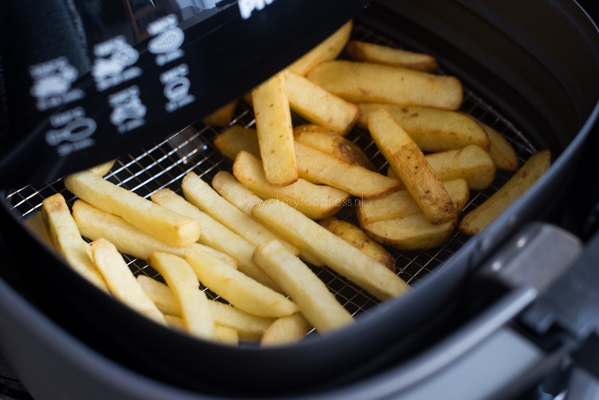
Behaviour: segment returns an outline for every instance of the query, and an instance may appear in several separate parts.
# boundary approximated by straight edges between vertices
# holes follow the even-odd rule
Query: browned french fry
[[[203,118],[203,122],[207,125],[214,126],[225,127],[229,125],[231,121],[233,114],[238,103],[238,100],[236,99]]]
[[[377,64],[337,60],[324,62],[317,66],[308,73],[307,78],[332,93],[351,102],[377,102],[430,107],[451,110],[457,110],[462,102],[463,93],[461,82],[454,77],[435,75],[423,72]]]
[[[265,175],[268,182],[278,186],[286,186],[296,181],[298,177],[295,159],[293,133],[289,105],[286,88],[286,79],[284,74],[280,73],[252,90],[252,98],[261,157],[263,161]]]
[[[214,139],[214,145],[228,158],[233,161],[234,161],[238,153],[245,150],[254,155],[255,157],[260,158],[260,151],[257,137],[257,133],[255,129],[247,129],[237,125],[233,125]]]
[[[426,72],[431,72],[437,69],[439,65],[436,59],[429,55],[400,49],[396,49],[388,46],[354,40],[350,40],[346,45],[345,50],[351,59],[355,61],[363,61],[393,66],[418,70]]]
[[[261,340],[260,345],[261,347],[285,345],[301,341],[310,331],[312,328],[311,324],[305,319],[301,313],[295,313],[293,315],[276,319],[264,333]]]
[[[477,145],[488,151],[490,147],[490,141],[483,129],[467,115],[457,112],[424,107],[412,107],[393,104],[375,103],[358,103],[361,112],[358,124],[363,127],[367,127],[367,116],[372,112],[384,107],[410,136],[422,151],[437,152],[463,148],[468,145]]]
[[[117,186],[88,171],[84,171],[67,176],[64,180],[66,188],[80,198],[102,210],[119,216],[134,226],[174,247],[185,247],[197,241],[200,236],[201,228],[198,222],[189,218],[166,209],[143,198],[132,192]]]
[[[243,151],[238,154],[233,167],[233,173],[239,182],[251,190],[263,199],[275,198],[287,203],[312,219],[322,219],[336,214],[350,199],[351,195],[338,189],[325,186],[315,185],[301,178],[295,183],[286,187],[280,187],[268,184],[264,176],[261,161],[249,153]]]
[[[358,165],[374,171],[374,167],[368,158],[357,145],[327,128],[317,125],[306,124],[298,126],[294,128],[294,135],[296,141],[347,162],[353,165]]]
[[[490,224],[505,210],[515,201],[520,197],[549,169],[551,161],[551,155],[549,150],[543,150],[530,157],[524,165],[516,172],[512,178],[482,204],[465,216],[460,223],[460,231],[470,235],[473,235],[483,230]]]
[[[491,144],[489,153],[497,168],[508,171],[517,171],[519,166],[519,160],[515,151],[511,144],[507,141],[505,137],[494,129],[487,125],[479,121],[478,122],[488,135]]]
[[[368,118],[368,124],[371,135],[377,146],[392,167],[394,171],[404,184],[429,221],[433,224],[440,224],[457,219],[457,211],[446,190],[422,152],[408,135],[386,110],[380,109],[371,113]]]
[[[342,135],[346,134],[351,130],[358,118],[360,112],[358,107],[354,104],[348,102],[330,93],[302,76],[297,75],[290,71],[285,71],[287,92],[290,108],[299,115],[311,122],[328,128]]]
[[[42,201],[42,214],[44,223],[48,226],[48,232],[54,246],[64,257],[67,263],[79,274],[102,290],[108,292],[107,286],[90,258],[86,245],[82,238],[75,222],[62,195],[58,193]]]
[[[145,293],[136,280],[131,271],[114,245],[105,239],[101,238],[91,243],[94,264],[101,274],[111,294],[116,298],[134,310],[160,324],[166,325],[165,318],[152,301]]]
[[[329,37],[288,67],[289,70],[301,76],[305,75],[313,68],[321,62],[335,59],[341,52],[349,39],[353,25],[353,21],[349,21],[340,28]]]
[[[319,224],[337,236],[341,238],[374,259],[380,262],[393,272],[395,272],[396,265],[394,257],[379,244],[373,240],[360,229],[354,225],[348,222],[339,220],[334,217],[330,217],[319,222]]]

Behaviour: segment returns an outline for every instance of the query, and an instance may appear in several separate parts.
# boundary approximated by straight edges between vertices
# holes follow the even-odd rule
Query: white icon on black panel
[[[86,139],[95,132],[97,125],[93,119],[87,118],[83,118],[81,119],[73,120],[60,129],[50,130],[45,134],[46,142],[51,146],[55,146],[64,141],[75,142]]]
[[[64,94],[69,91],[73,82],[77,79],[78,73],[77,69],[68,63],[67,59],[62,57],[53,63],[46,63],[47,68],[39,69],[32,69],[31,72],[35,82],[30,92],[35,98],[47,98],[51,96]]]
[[[94,63],[92,70],[92,74],[97,81],[100,81],[112,76],[122,73],[125,68],[134,64],[139,59],[139,53],[127,43],[123,41],[116,41],[112,47],[110,53],[104,58],[97,58]]]
[[[110,104],[113,108],[113,111],[110,116],[110,119],[113,124],[117,126],[130,119],[140,119],[146,116],[147,108],[142,102],[139,97],[140,94],[138,86],[134,86],[110,96],[109,100]]]
[[[164,91],[164,95],[170,100],[168,101],[174,102],[185,98],[188,94],[190,86],[190,82],[188,78],[184,77],[178,77],[165,85]]]
[[[176,50],[183,44],[184,38],[184,33],[179,27],[173,27],[161,33],[155,38],[150,41],[148,45],[148,49],[151,53],[155,54],[159,54],[168,53]]]

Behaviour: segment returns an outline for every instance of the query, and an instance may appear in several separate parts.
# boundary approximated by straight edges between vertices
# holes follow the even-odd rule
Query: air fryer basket
[[[446,45],[438,37],[411,20],[421,21],[418,12],[428,12],[427,19],[442,13],[441,8],[431,13],[432,2],[385,2],[381,5],[373,5],[359,18],[353,33],[354,39],[399,46],[404,43],[410,48],[427,51],[437,56],[448,73],[457,75],[466,85],[462,111],[482,120],[504,134],[515,148],[522,163],[538,149],[550,147],[555,159],[563,152],[546,177],[526,196],[484,234],[471,238],[457,232],[441,248],[420,252],[412,252],[389,249],[395,258],[399,276],[417,288],[405,297],[378,305],[371,295],[327,268],[313,268],[337,298],[361,323],[324,337],[312,333],[300,344],[277,349],[259,349],[247,343],[239,349],[201,342],[153,324],[100,293],[77,276],[53,255],[50,249],[32,237],[16,219],[29,216],[38,210],[43,198],[62,191],[70,205],[74,199],[64,188],[61,180],[45,185],[27,187],[7,192],[7,206],[13,215],[14,241],[34,246],[36,251],[29,255],[14,245],[15,253],[29,258],[22,268],[41,308],[83,341],[121,363],[157,379],[200,391],[229,394],[271,394],[317,386],[345,375],[383,353],[394,343],[435,316],[462,285],[467,272],[518,226],[532,218],[553,216],[559,199],[554,192],[571,172],[584,137],[574,137],[597,102],[579,98],[572,102],[579,120],[569,114],[551,129],[544,130],[551,121],[560,120],[560,116],[541,117],[539,110],[529,113],[533,105],[521,106],[522,100],[512,87],[502,89],[498,78],[489,69],[477,70],[465,47]],[[211,142],[220,130],[198,123],[136,153],[121,156],[106,179],[146,197],[166,186],[180,193],[180,181],[188,171],[194,171],[209,183],[216,172],[231,169],[231,162],[222,156]],[[347,136],[365,151],[379,172],[386,172],[386,162],[364,129],[356,128]],[[464,214],[479,205],[509,179],[510,174],[499,172],[491,188],[481,192],[473,192]],[[233,122],[248,127],[254,124],[252,112],[245,104],[239,104]],[[157,275],[145,262],[125,256],[134,274]],[[354,209],[345,207],[337,217],[356,223]],[[468,9],[460,2],[454,2],[452,16]],[[390,16],[386,6],[410,17]],[[206,289],[207,294],[216,301],[222,300]],[[550,193],[551,201],[539,201]],[[294,126],[303,121],[294,116]],[[398,18],[403,29],[396,29]],[[506,106],[506,98],[513,102]]]

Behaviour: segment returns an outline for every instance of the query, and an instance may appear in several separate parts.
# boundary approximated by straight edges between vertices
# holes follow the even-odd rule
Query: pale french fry
[[[401,190],[379,199],[375,199],[365,200],[360,203],[356,211],[356,214],[361,227],[373,222],[402,217],[420,213],[421,209],[411,196],[407,190]],[[461,212],[469,198],[469,189],[467,180],[460,178],[454,180],[443,182],[444,186],[453,202],[458,212]]]
[[[253,258],[255,263],[297,304],[302,314],[318,332],[324,333],[338,329],[354,322],[351,315],[336,299],[326,286],[301,260],[290,253],[277,241],[271,241],[256,247]]]
[[[204,233],[200,236],[200,243],[215,249],[229,255],[234,258],[237,262],[239,270],[259,282],[273,289],[277,290],[276,285],[265,275],[255,265],[252,260],[252,255],[255,247],[248,242],[196,207],[169,189],[160,189],[151,196],[152,201],[168,209],[182,214],[194,219],[200,223],[203,228]]]
[[[313,184],[301,178],[295,183],[286,187],[280,187],[271,185],[266,181],[260,160],[249,153],[243,151],[238,154],[233,167],[233,173],[240,183],[244,185],[263,199],[280,199],[312,219],[321,219],[335,215],[344,205],[350,201],[351,195],[339,189]]]
[[[378,44],[352,40],[347,43],[345,50],[351,59],[355,61],[363,61],[393,66],[418,70],[426,72],[431,72],[437,69],[439,65],[436,59],[429,55],[390,47]]]
[[[104,211],[117,215],[132,225],[174,247],[185,247],[199,240],[201,230],[200,224],[194,220],[166,209],[143,198],[132,192],[117,186],[88,171],[83,171],[66,177],[64,181],[66,188],[81,199]]]
[[[236,207],[223,198],[211,187],[194,173],[190,172],[184,178],[182,182],[183,193],[188,201],[237,234],[255,246],[270,240],[278,238],[264,226],[252,218],[246,215]],[[289,251],[297,255],[301,252],[299,249],[289,243],[285,244]]]
[[[262,202],[263,200],[236,180],[234,176],[228,172],[224,171],[219,171],[212,180],[212,185],[217,192],[224,198],[243,212],[248,216],[253,218],[251,211],[254,206]],[[313,256],[304,252],[302,252],[299,256],[307,262],[317,266],[323,266],[323,264]],[[267,227],[264,228],[269,230],[282,242],[286,242],[274,232]],[[286,246],[292,246],[288,242]]]
[[[202,119],[203,122],[207,125],[212,126],[225,127],[229,125],[231,121],[233,114],[238,103],[238,100],[236,99],[220,108]]]
[[[491,127],[479,121],[478,122],[487,134],[491,143],[489,153],[497,168],[508,171],[517,171],[519,166],[519,160],[514,149],[504,136]]]
[[[287,68],[298,75],[306,75],[310,70],[323,61],[334,60],[341,52],[349,39],[353,25],[353,21],[349,21],[330,36]]]
[[[260,157],[260,151],[258,141],[257,133],[255,129],[247,129],[237,125],[233,125],[214,139],[214,145],[228,158],[233,162],[240,151],[245,151],[249,152],[259,159]]]
[[[230,345],[237,346],[239,341],[239,337],[238,332],[234,329],[224,326],[216,325],[215,333],[217,342]]]
[[[394,257],[379,244],[373,240],[359,228],[348,222],[339,220],[334,217],[332,217],[320,221],[319,224],[337,236],[341,238],[350,244],[384,265],[394,273],[396,267]]]
[[[469,235],[473,235],[483,230],[490,224],[506,209],[515,201],[520,197],[549,169],[551,161],[551,154],[549,150],[543,150],[530,157],[527,161],[512,177],[512,178],[482,204],[465,216],[460,223],[460,231]]]
[[[34,215],[24,220],[25,225],[29,227],[34,234],[38,236],[41,240],[47,243],[53,247],[53,244],[48,232],[48,228],[43,220],[42,213],[43,212],[39,211]]]
[[[111,169],[115,163],[117,161],[115,160],[111,160],[109,161],[91,168],[88,170],[95,174],[99,176],[103,176],[107,174]]]
[[[168,315],[164,315],[164,317],[168,325],[168,327],[179,331],[186,332],[187,330],[184,323],[182,318],[177,316]]]
[[[463,148],[468,145],[477,145],[488,151],[490,147],[490,139],[482,128],[467,115],[457,112],[424,107],[412,107],[393,104],[375,103],[358,103],[361,112],[358,125],[364,127],[368,126],[367,118],[370,113],[380,108],[386,109],[416,143],[421,150],[429,152],[437,152]]]
[[[196,247],[191,247],[186,250],[186,258],[200,282],[225,299],[237,308],[258,316],[276,318],[292,314],[298,310],[297,305],[286,298],[282,295],[263,285],[225,264],[215,256]]]
[[[87,250],[86,243],[82,240],[81,235],[64,199],[60,192],[42,201],[42,215],[45,225],[47,225],[49,235],[54,246],[64,257],[66,261],[73,269],[90,282],[102,290],[108,292],[107,286],[92,261]]]
[[[204,292],[198,290],[199,284],[196,276],[193,270],[185,260],[181,258],[170,254],[158,252],[152,252],[148,258],[148,264],[162,275],[171,290],[173,296],[179,305],[182,319],[188,333],[194,336],[206,339],[215,339],[215,324],[209,308],[209,302]],[[216,257],[212,256],[224,265],[226,264]],[[232,268],[226,266],[229,270],[236,271]],[[196,247],[200,251],[204,251]]]
[[[297,181],[298,177],[295,158],[292,125],[288,99],[286,89],[286,79],[284,74],[280,73],[252,90],[252,99],[261,157],[263,161],[265,175],[268,182],[278,186],[286,186]]]
[[[328,128],[342,135],[346,134],[352,129],[358,118],[360,112],[357,106],[340,98],[330,93],[302,76],[297,75],[290,71],[285,71],[284,73],[287,79],[286,85],[289,104],[291,110],[311,122]]]
[[[402,185],[399,181],[385,176],[357,165],[353,165],[301,143],[297,142],[295,148],[297,162],[298,172],[301,178],[316,184],[324,184],[347,192],[357,197],[366,198],[372,198],[384,196],[398,189]]]
[[[254,207],[253,214],[259,219],[276,230],[285,238],[300,248],[314,254],[329,267],[365,289],[381,300],[385,300],[389,298],[403,294],[409,287],[405,282],[379,262],[373,259],[308,218],[303,214],[284,203],[275,199],[270,199]]]
[[[439,178],[421,151],[410,137],[385,109],[380,109],[369,114],[368,121],[369,130],[373,139],[382,153],[421,209],[429,221],[433,224],[441,224],[457,218],[457,210]]]
[[[358,165],[374,171],[374,167],[368,158],[357,145],[345,138],[327,128],[317,125],[306,124],[294,127],[294,135],[296,141],[335,157],[339,159],[354,165]]]
[[[377,102],[430,107],[449,110],[456,110],[461,106],[463,94],[462,86],[459,80],[454,77],[435,75],[423,72],[377,64],[369,63],[337,60],[324,62],[317,66],[308,73],[307,78],[324,89],[342,98],[352,102]]]
[[[263,333],[272,323],[274,319],[260,317],[247,313],[232,306],[216,301],[208,301],[209,307],[216,325],[221,326],[229,327],[237,331],[241,339],[248,340],[259,340]],[[137,278],[138,282],[145,292],[165,316],[175,316],[180,317],[181,311],[170,290],[166,285],[153,279],[140,274]]]
[[[299,342],[309,333],[312,328],[310,324],[301,313],[296,313],[290,316],[279,318],[273,322],[269,328],[265,331],[260,343],[261,347],[284,345]]]
[[[208,246],[200,244],[194,244],[191,246],[199,246],[204,250],[209,252],[216,256],[226,263],[232,267],[236,269],[238,269],[238,265],[236,260],[232,257],[227,254],[226,254]]]
[[[363,228],[369,235],[379,242],[383,244],[392,246],[402,250],[423,250],[440,246],[447,240],[454,230],[457,220],[452,220],[443,224],[433,225],[428,221],[422,212],[408,216],[375,222],[365,225]]]
[[[94,264],[101,274],[111,294],[116,298],[134,310],[160,324],[167,325],[163,315],[152,301],[145,293],[136,280],[131,271],[114,245],[106,239],[100,238],[91,243]]]

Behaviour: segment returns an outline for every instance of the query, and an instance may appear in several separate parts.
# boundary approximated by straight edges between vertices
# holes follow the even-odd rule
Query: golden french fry
[[[311,122],[328,128],[342,135],[346,134],[352,129],[358,118],[360,112],[357,106],[340,98],[330,93],[302,76],[297,75],[290,71],[285,71],[284,73],[287,79],[286,86],[290,109]]]
[[[321,62],[335,59],[341,52],[349,39],[353,25],[353,22],[350,20],[330,36],[287,68],[290,69],[289,70],[301,76],[305,75],[313,68]]]
[[[371,198],[380,197],[390,193],[398,189],[401,185],[400,181],[385,176],[357,165],[353,165],[327,154],[298,142],[295,144],[295,148],[298,170],[300,177],[313,183],[320,184],[324,184],[347,192],[357,197],[366,198]]]
[[[43,222],[42,212],[38,210],[33,216],[28,218],[24,220],[25,225],[29,227],[34,234],[38,236],[41,240],[47,243],[53,247],[53,244],[48,232],[48,228],[44,221]]]
[[[171,328],[179,331],[186,332],[186,328],[182,318],[177,316],[169,315],[164,315],[164,317],[170,329]]]
[[[260,158],[260,152],[256,129],[247,129],[237,125],[233,125],[214,139],[214,145],[228,158],[233,161],[234,161],[238,153],[245,150],[249,152],[258,158]]]
[[[99,176],[103,176],[107,174],[113,166],[115,164],[116,160],[111,160],[109,161],[91,168],[88,170],[95,174]]]
[[[202,248],[202,249],[211,253],[232,267],[236,269],[238,269],[238,265],[236,260],[232,257],[227,254],[226,254],[208,246],[200,244],[194,244],[191,246],[198,246]]]
[[[212,126],[225,127],[229,125],[231,121],[233,114],[238,103],[238,98],[220,108],[202,119],[203,122],[207,125]]]
[[[483,230],[490,224],[505,210],[515,201],[520,197],[549,169],[551,161],[551,154],[549,150],[543,150],[530,157],[527,161],[512,177],[512,178],[482,204],[465,216],[460,223],[460,231],[469,235],[473,235]]]
[[[134,310],[160,324],[167,325],[163,315],[152,301],[145,293],[136,280],[131,271],[114,245],[106,239],[100,238],[91,243],[93,258],[96,267],[100,272],[111,294],[116,298]]]
[[[174,247],[185,247],[199,240],[201,229],[200,224],[194,220],[166,209],[143,198],[132,192],[117,186],[88,171],[83,171],[66,177],[64,181],[66,188],[81,199],[104,211],[117,215],[134,226]]]
[[[263,200],[236,180],[234,176],[228,172],[224,171],[220,171],[213,177],[212,185],[217,192],[224,198],[243,212],[248,216],[253,218],[251,211],[254,206],[262,202]],[[299,256],[307,262],[315,265],[316,266],[323,266],[323,264],[313,256],[309,255],[304,252]],[[287,246],[292,246],[281,238],[267,227],[264,228],[270,230],[281,242],[285,242]]]
[[[370,113],[380,108],[386,109],[415,142],[422,151],[435,152],[459,149],[472,144],[477,145],[488,151],[490,147],[490,140],[483,129],[467,115],[457,112],[424,107],[412,107],[393,104],[375,103],[358,103],[361,112],[358,124],[363,127],[368,126],[367,118]]]
[[[357,145],[327,128],[317,125],[307,125],[298,126],[294,128],[295,141],[323,152],[353,165],[358,165],[370,170],[376,170],[368,158]]]
[[[345,50],[351,59],[355,61],[364,61],[368,62],[412,69],[427,72],[431,72],[437,69],[439,65],[436,59],[429,55],[390,47],[378,44],[352,40],[346,44]]]
[[[197,278],[206,286],[238,308],[245,311],[258,316],[276,318],[292,314],[298,310],[297,305],[278,293],[234,269],[229,267],[216,257],[196,247],[191,247],[186,250],[186,258],[196,274]]]
[[[274,319],[260,317],[247,313],[232,306],[216,301],[208,301],[209,307],[216,325],[221,326],[229,327],[236,330],[241,338],[245,340],[259,340],[263,333],[272,323]],[[170,289],[164,284],[153,279],[143,275],[138,275],[137,281],[145,292],[165,316],[173,316],[180,317],[181,313],[180,308],[173,296]]]
[[[342,98],[352,102],[377,102],[430,107],[449,110],[456,110],[461,106],[463,94],[462,85],[456,77],[436,75],[423,72],[371,63],[338,60],[323,62],[317,66],[308,73],[307,78],[324,89]]]
[[[276,230],[285,238],[300,248],[314,254],[330,268],[362,287],[381,300],[400,295],[410,288],[405,282],[379,262],[373,259],[308,218],[300,212],[282,202],[275,199],[270,199],[254,207],[253,214],[259,219]]]
[[[252,99],[261,157],[263,161],[265,175],[268,182],[278,186],[286,186],[296,181],[298,177],[295,158],[292,125],[286,86],[286,79],[284,74],[280,73],[252,90]]]
[[[190,172],[184,178],[182,182],[183,193],[188,201],[237,234],[246,240],[252,245],[257,246],[264,242],[278,238],[264,226],[252,218],[246,215],[236,207],[223,198],[211,187],[194,173]],[[286,244],[287,249],[295,254],[299,254],[301,250],[290,244]]]
[[[406,187],[429,221],[433,224],[441,224],[457,218],[457,210],[439,178],[421,151],[410,137],[385,109],[380,109],[369,114],[368,125],[370,133],[378,148]]]
[[[491,143],[489,153],[497,168],[508,171],[517,171],[519,166],[519,160],[514,149],[504,136],[491,127],[479,121],[478,122],[487,134]]]
[[[407,190],[401,190],[379,199],[371,199],[362,201],[359,205],[356,211],[357,217],[361,227],[373,222],[408,216],[422,212],[420,208]],[[444,186],[453,202],[458,212],[461,212],[469,198],[469,189],[467,180],[460,178],[454,180],[443,182]]]
[[[179,305],[181,312],[181,316],[187,332],[198,337],[208,339],[214,339],[215,335],[215,324],[209,308],[209,302],[204,292],[198,290],[199,284],[196,276],[193,270],[185,260],[177,256],[170,254],[158,252],[152,252],[148,258],[148,264],[162,275],[172,292],[173,296]],[[225,265],[218,257],[212,256],[220,262]],[[229,270],[236,271],[232,268],[226,266]],[[195,247],[200,251],[204,250]]]
[[[265,275],[255,265],[252,260],[252,255],[255,247],[248,242],[196,207],[169,189],[160,189],[151,196],[152,201],[168,209],[182,214],[194,219],[200,223],[203,228],[204,233],[200,236],[200,243],[229,255],[234,258],[237,262],[239,270],[255,280],[273,289],[277,290],[276,285]]]
[[[54,246],[64,257],[67,263],[77,272],[86,279],[104,291],[108,292],[107,286],[92,261],[89,255],[86,244],[83,240],[75,222],[62,195],[58,193],[43,200],[42,205],[42,213],[43,221],[48,228],[49,235]]]
[[[350,244],[384,265],[394,273],[396,266],[394,257],[378,243],[374,241],[360,229],[354,225],[348,222],[339,220],[334,217],[330,217],[319,222],[319,224],[337,236],[341,238]]]
[[[411,215],[392,219],[373,222],[362,227],[369,235],[379,242],[383,244],[392,246],[402,250],[422,250],[437,247],[444,243],[452,233],[456,225],[457,221],[453,220],[442,224],[432,225],[427,219],[422,212]]]
[[[271,241],[256,247],[253,258],[255,263],[297,304],[304,317],[321,333],[336,330],[354,322],[351,315],[336,299],[326,286],[301,260],[290,253],[277,241]]]
[[[238,155],[233,166],[233,173],[240,183],[244,185],[263,199],[270,199],[274,198],[283,201],[312,219],[321,219],[335,215],[344,205],[350,201],[351,195],[339,189],[313,184],[301,178],[295,183],[286,187],[280,187],[271,185],[266,181],[260,160],[249,153],[242,151]]]
[[[237,331],[234,329],[218,325],[215,325],[215,335],[216,341],[226,344],[237,345],[239,337]],[[179,317],[170,315],[165,315],[164,317],[170,328],[185,332],[186,332],[186,328],[184,324],[183,319]]]
[[[293,315],[276,319],[264,333],[261,340],[260,345],[261,347],[285,345],[301,341],[310,331],[312,327],[308,321],[304,317],[301,313],[295,313]]]

